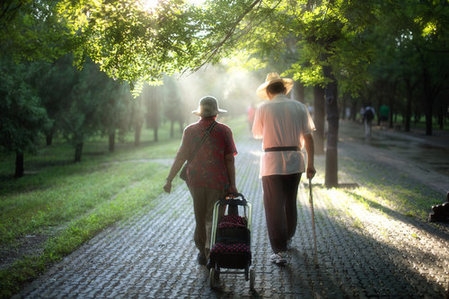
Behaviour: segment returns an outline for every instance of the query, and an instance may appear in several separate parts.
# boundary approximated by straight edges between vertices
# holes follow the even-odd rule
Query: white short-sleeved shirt
[[[315,129],[314,123],[305,105],[284,95],[278,95],[271,100],[265,102],[258,107],[256,111],[252,129],[253,136],[258,139],[262,139],[262,149],[277,147],[286,147],[295,146],[302,150],[304,146],[304,135],[311,134]],[[262,153],[260,167],[260,176],[293,174],[296,173],[301,173],[305,171],[304,153],[301,151],[271,151]]]

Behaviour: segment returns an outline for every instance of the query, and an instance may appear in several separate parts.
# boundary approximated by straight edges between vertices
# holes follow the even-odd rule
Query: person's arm
[[[308,179],[310,179],[314,177],[316,172],[314,165],[314,142],[312,134],[306,134],[304,137],[305,144],[305,148],[307,153],[307,165],[306,174]]]
[[[236,186],[236,182],[235,167],[235,161],[234,154],[232,153],[225,155],[225,162],[229,180],[230,184],[228,192],[231,193],[238,193]]]
[[[260,109],[256,109],[254,118],[252,126],[252,133],[254,138],[257,139],[262,139],[263,135],[263,128],[260,117]]]
[[[170,193],[172,185],[172,181],[184,164],[186,160],[182,158],[177,155],[171,167],[169,174],[166,179],[166,182],[163,188],[165,192]]]

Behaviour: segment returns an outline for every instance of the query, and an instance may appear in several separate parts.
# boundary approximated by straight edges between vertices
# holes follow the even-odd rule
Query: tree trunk
[[[15,169],[15,173],[14,177],[17,178],[23,177],[24,173],[24,153],[21,151],[17,150],[16,152]]]
[[[410,132],[411,123],[411,119],[412,101],[413,94],[412,89],[410,82],[410,80],[406,80],[406,101],[405,120],[405,126],[404,130],[407,132]]]
[[[116,134],[115,130],[113,130],[109,133],[108,148],[110,153],[114,152],[115,148],[115,138]]]
[[[179,130],[180,128],[179,132],[181,135],[182,136],[184,129],[184,120],[181,120],[180,118],[179,123]]]
[[[425,119],[426,135],[431,136],[432,134],[432,114],[433,98],[431,90],[430,76],[428,71],[426,67],[423,67],[423,78],[422,82],[423,82],[424,95],[423,99],[424,103]]]
[[[325,102],[327,115],[328,127],[326,154],[326,158],[325,181],[325,185],[327,188],[338,187],[338,140],[339,118],[337,98],[337,83],[335,77],[333,76],[331,67],[327,66],[324,70],[325,77],[331,79],[331,82],[326,85],[325,92]]]
[[[297,81],[295,81],[294,84],[293,89],[290,96],[291,98],[300,102],[304,104],[306,104],[305,101],[305,89],[303,84]]]
[[[444,107],[442,104],[439,108],[438,113],[438,126],[440,130],[443,130],[444,128],[444,118],[445,114],[444,111]]]
[[[388,118],[389,126],[387,126],[391,129],[394,127],[393,122],[394,124],[393,115],[394,117],[394,112],[392,112],[396,109],[395,106],[395,101],[394,97],[389,97],[389,113]]]
[[[358,109],[357,104],[358,104],[357,100],[355,100],[351,95],[351,119],[353,122],[357,121]]]
[[[52,133],[48,133],[47,135],[46,133],[46,144],[47,146],[51,146],[52,145],[53,135]]]
[[[175,120],[171,120],[170,123],[170,138],[173,138],[174,136],[174,132]]]
[[[428,136],[432,136],[433,132],[432,123],[432,111],[431,104],[427,103],[426,103],[425,123],[426,131],[425,129],[425,134]]]
[[[154,141],[157,142],[158,142],[158,126],[154,127],[153,131],[154,135]]]
[[[82,142],[75,144],[75,157],[74,162],[77,163],[81,162],[82,153],[83,147],[83,142]]]
[[[324,155],[324,147],[325,125],[325,116],[324,93],[324,89],[318,86],[314,86],[314,108],[313,119],[315,124],[316,130],[314,133],[315,154],[320,155]]]
[[[142,127],[142,123],[139,122],[139,123],[135,125],[134,140],[134,144],[135,146],[139,146],[140,144],[140,140]]]

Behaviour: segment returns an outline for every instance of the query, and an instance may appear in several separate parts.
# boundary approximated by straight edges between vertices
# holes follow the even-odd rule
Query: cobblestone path
[[[332,193],[341,191],[324,189],[319,178],[314,179],[313,195],[315,207],[318,262],[314,263],[312,225],[307,185],[301,184],[299,200],[299,219],[297,232],[290,255],[290,263],[284,267],[278,267],[269,263],[270,250],[265,227],[261,185],[258,176],[259,142],[249,139],[238,143],[237,170],[238,189],[253,205],[252,240],[252,261],[255,271],[255,291],[251,292],[243,274],[221,274],[224,287],[220,290],[211,290],[208,283],[209,272],[195,263],[196,251],[193,244],[193,214],[191,202],[186,186],[181,185],[170,194],[162,194],[153,209],[126,222],[120,223],[102,232],[25,288],[15,298],[380,298],[442,298],[446,297],[449,280],[449,235],[446,229],[399,214],[387,208],[377,209],[368,208],[360,202],[349,199],[345,201],[336,200]],[[324,157],[317,157],[318,171],[323,171]],[[345,146],[342,145],[341,155],[345,155]]]

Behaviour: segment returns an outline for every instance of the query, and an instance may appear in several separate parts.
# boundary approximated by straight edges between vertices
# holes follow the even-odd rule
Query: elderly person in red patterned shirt
[[[198,109],[191,112],[201,117],[199,121],[188,126],[184,130],[181,144],[163,188],[165,192],[170,192],[173,179],[187,160],[192,160],[188,162],[186,182],[193,200],[196,228],[195,226],[194,238],[195,244],[199,251],[197,260],[200,265],[206,265],[210,251],[210,238],[212,226],[212,215],[215,202],[231,193],[238,193],[235,183],[235,170],[234,157],[237,153],[231,129],[226,125],[216,121],[217,114],[227,111],[219,108],[217,99],[209,95],[200,99]],[[208,134],[203,143],[201,140],[204,134]]]

